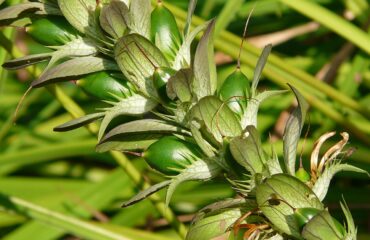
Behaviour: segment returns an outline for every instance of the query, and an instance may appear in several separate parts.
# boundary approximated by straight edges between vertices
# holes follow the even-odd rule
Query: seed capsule
[[[154,169],[166,175],[175,175],[177,174],[194,160],[201,156],[201,152],[197,145],[184,141],[176,137],[172,136],[165,136],[160,139],[156,142],[150,145],[148,149],[142,154],[147,163]]]
[[[238,67],[237,70],[227,77],[220,89],[219,93],[221,100],[226,101],[231,110],[241,116],[245,110],[247,106],[247,102],[249,95],[250,88],[250,84],[248,78],[243,74]]]
[[[166,86],[167,88],[167,83],[171,76],[173,76],[176,72],[176,71],[170,68],[166,67],[161,67],[163,68],[157,68],[154,73],[153,76],[153,81],[154,85],[158,92],[159,97],[165,102],[167,102],[167,103],[171,101],[169,97],[167,95]]]
[[[162,52],[171,63],[173,61],[182,42],[182,38],[176,22],[175,18],[171,12],[159,1],[157,7],[152,11],[151,18],[151,40]]]
[[[77,30],[72,27],[63,17],[57,16],[49,16],[46,18],[40,18],[32,21],[32,24],[26,28],[27,33],[36,41],[44,45],[51,46],[58,46],[66,44],[72,40],[77,38],[78,34]]]
[[[77,81],[77,85],[79,85],[87,94],[96,98],[100,100],[118,100],[114,96],[120,97],[121,98],[125,98],[131,94],[126,80],[117,78],[112,76],[108,72],[102,71],[103,72],[94,73],[89,75],[84,78]]]

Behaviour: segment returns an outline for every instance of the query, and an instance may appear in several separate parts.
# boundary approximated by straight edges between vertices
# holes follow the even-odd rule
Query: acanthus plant
[[[181,33],[172,14],[159,0],[153,11],[150,0],[108,0],[104,1],[86,0],[39,0],[10,6],[0,11],[0,25],[25,26],[30,36],[54,51],[27,56],[6,62],[2,66],[8,69],[17,69],[45,61],[49,62],[39,77],[30,84],[32,89],[62,81],[77,80],[77,86],[107,104],[106,108],[56,127],[56,131],[72,130],[97,120],[101,120],[97,148],[98,153],[113,150],[142,156],[152,168],[166,175],[169,179],[145,190],[126,202],[123,206],[129,206],[168,186],[166,201],[168,205],[172,195],[179,183],[192,180],[205,181],[218,177],[225,178],[239,197],[214,203],[199,211],[192,223],[187,236],[188,240],[211,239],[222,235],[226,239],[356,239],[356,229],[349,210],[344,202],[342,206],[347,222],[343,224],[332,218],[322,202],[328,190],[331,179],[339,171],[352,171],[364,173],[361,169],[341,162],[347,153],[343,149],[348,140],[348,133],[341,133],[343,139],[332,147],[319,159],[319,151],[323,142],[336,133],[327,133],[318,140],[312,153],[310,174],[301,167],[296,168],[297,147],[308,107],[306,102],[297,89],[290,86],[299,104],[291,115],[286,125],[284,137],[284,161],[280,162],[273,149],[270,154],[263,150],[257,126],[257,115],[260,104],[268,98],[285,93],[285,91],[258,91],[257,86],[271,48],[270,44],[263,49],[251,82],[241,71],[239,62],[235,70],[218,90],[213,41],[214,19],[191,30],[191,19],[197,1],[190,1],[186,23]],[[107,132],[108,127],[113,120],[122,115],[134,117]],[[201,31],[202,36],[193,55],[191,47],[194,40]]]

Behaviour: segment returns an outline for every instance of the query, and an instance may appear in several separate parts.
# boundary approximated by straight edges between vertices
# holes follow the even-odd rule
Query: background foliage
[[[17,124],[13,125],[13,115],[17,103],[37,73],[36,67],[10,73],[0,67],[0,193],[14,196],[18,207],[27,209],[27,216],[10,213],[0,212],[0,236],[4,239],[27,239],[32,236],[36,239],[71,239],[75,236],[92,239],[177,239],[177,235],[165,220],[161,219],[156,208],[148,200],[125,209],[120,208],[121,203],[137,192],[137,185],[141,182],[140,176],[128,177],[118,164],[124,165],[127,160],[122,155],[102,154],[95,153],[96,138],[85,129],[64,133],[54,133],[52,128],[71,119],[65,108],[76,115],[81,115],[80,108],[71,101],[70,96],[87,112],[92,112],[101,103],[92,101],[72,83],[64,83],[55,88],[33,90],[26,99],[18,114]],[[339,132],[346,131],[350,132],[351,146],[358,149],[350,158],[350,163],[370,171],[370,137],[370,39],[369,35],[370,9],[369,2],[365,0],[326,0],[304,1],[274,0],[247,1],[239,0],[210,0],[199,1],[196,11],[195,26],[217,15],[215,46],[217,50],[215,58],[218,65],[219,85],[234,69],[240,43],[240,38],[247,15],[255,5],[255,10],[249,26],[248,39],[241,57],[244,72],[250,77],[261,47],[271,41],[274,47],[260,84],[260,88],[273,89],[287,88],[286,83],[293,83],[305,96],[311,107],[306,126],[310,125],[307,141],[303,149],[303,158],[307,164],[314,141],[325,132],[335,130]],[[325,200],[334,216],[341,220],[339,202],[343,193],[359,229],[359,239],[369,239],[370,199],[369,181],[364,175],[345,173],[336,177]],[[175,193],[170,207],[179,217],[180,221],[187,223],[192,219],[192,214],[205,205],[215,200],[233,196],[233,191],[221,180],[216,179],[210,183],[185,183]],[[280,140],[287,115],[294,105],[292,93],[271,99],[262,105],[259,117],[259,129],[266,143],[270,134],[276,142],[276,149],[282,149]],[[15,56],[39,52],[41,47],[27,37],[22,29],[2,28],[1,33],[0,63],[12,57],[4,50],[10,43]],[[165,1],[175,15],[180,26],[184,25],[188,0]],[[149,169],[141,159],[130,159],[150,183],[160,182],[161,177]],[[13,1],[4,1],[3,7]],[[90,126],[90,130],[95,131],[94,126]],[[5,37],[12,42],[3,41]]]

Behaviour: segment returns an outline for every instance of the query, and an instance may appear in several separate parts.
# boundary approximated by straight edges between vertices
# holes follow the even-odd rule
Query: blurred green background
[[[348,162],[370,171],[370,27],[370,2],[366,0],[315,0],[308,6],[301,3],[306,1],[272,0],[246,1],[239,0],[200,0],[196,9],[195,24],[217,16],[215,47],[216,51],[215,60],[218,65],[219,84],[233,71],[246,18],[254,6],[254,12],[249,25],[246,44],[242,53],[242,69],[249,77],[253,77],[253,69],[261,47],[271,42],[274,46],[260,86],[261,90],[286,88],[289,82],[301,90],[311,105],[306,127],[310,126],[303,152],[304,165],[308,163],[313,144],[323,133],[330,131],[350,132],[350,147],[356,148],[355,153],[348,158]],[[63,133],[54,133],[52,128],[71,119],[64,107],[67,103],[61,103],[57,92],[43,88],[34,90],[27,96],[17,115],[16,125],[12,122],[17,103],[37,74],[37,68],[31,67],[11,73],[0,67],[0,194],[16,196],[53,212],[58,212],[101,228],[111,234],[122,239],[179,239],[176,234],[148,200],[125,209],[120,208],[120,204],[137,192],[137,188],[110,154],[97,154],[94,150],[97,138],[84,129]],[[338,219],[345,219],[341,214],[339,202],[343,197],[347,202],[358,227],[359,239],[370,239],[370,184],[368,176],[342,172],[334,180],[325,201],[331,213]],[[58,225],[37,215],[24,216],[4,211],[0,210],[0,238],[12,240],[37,239],[78,239],[79,231],[70,226]],[[222,178],[211,182],[183,184],[175,193],[171,206],[181,221],[188,224],[198,209],[216,200],[234,196],[234,192]],[[269,135],[274,142],[275,147],[281,156],[281,140],[284,124],[295,103],[291,93],[272,99],[262,105],[259,117],[259,128],[269,149]],[[43,47],[32,41],[22,29],[2,28],[0,32],[11,41],[13,51],[23,55],[47,51]],[[92,100],[76,87],[73,82],[59,84],[58,89],[72,98],[87,112],[92,112],[102,104]],[[188,0],[170,0],[165,2],[177,17],[179,25],[183,26]],[[150,170],[141,159],[130,159],[134,164],[151,183],[159,182],[163,178]],[[5,51],[3,40],[0,50],[0,64],[12,57]],[[329,146],[340,139],[338,133]],[[5,1],[1,8],[8,5],[13,1]]]

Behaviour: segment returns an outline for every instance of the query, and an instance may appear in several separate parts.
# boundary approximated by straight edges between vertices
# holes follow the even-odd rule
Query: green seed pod
[[[221,100],[226,101],[231,110],[241,116],[245,110],[247,106],[247,102],[249,95],[250,88],[250,84],[248,78],[243,74],[238,67],[237,70],[227,77],[220,89],[219,94]]]
[[[334,218],[330,215],[328,211],[324,210],[317,214],[308,222],[304,226],[302,232],[302,238],[309,240],[324,240],[328,239],[333,240],[339,240],[346,239],[345,237],[347,234],[342,224],[341,224]]]
[[[174,60],[182,41],[182,38],[176,22],[175,18],[171,12],[164,6],[160,0],[158,4],[151,14],[151,40],[162,52],[171,63]]]
[[[296,171],[295,175],[298,179],[305,183],[309,182],[311,179],[311,177],[309,173],[302,167],[301,167]]]
[[[44,45],[51,46],[58,46],[63,45],[78,37],[78,31],[69,24],[65,18],[58,16],[49,16],[46,18],[40,18],[32,21],[32,24],[26,28],[27,33],[36,41]]]
[[[294,210],[295,213],[294,214],[300,228],[303,228],[305,224],[306,224],[315,216],[322,211],[322,210],[314,208],[299,208]]]
[[[165,102],[167,102],[167,103],[171,101],[169,97],[167,95],[166,86],[167,88],[167,83],[171,76],[173,76],[176,72],[176,71],[170,68],[166,67],[162,67],[156,69],[153,75],[153,81],[154,85],[158,92],[159,97]]]
[[[126,80],[114,77],[107,72],[101,70],[101,72],[90,74],[84,78],[77,81],[77,85],[79,85],[87,94],[100,100],[118,100],[114,97],[116,96],[121,98],[125,98],[131,95],[130,89]]]
[[[191,143],[182,140],[176,137],[172,136],[165,136],[149,146],[147,150],[142,154],[147,163],[154,169],[166,175],[176,175],[186,166],[191,164],[191,162],[197,158],[201,157],[201,152],[199,148],[195,145]]]

